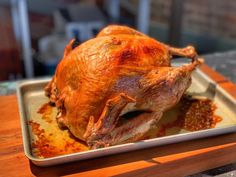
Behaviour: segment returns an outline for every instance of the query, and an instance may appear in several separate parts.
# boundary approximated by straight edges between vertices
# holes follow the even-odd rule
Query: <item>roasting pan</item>
[[[157,146],[180,142],[206,137],[214,136],[227,133],[236,132],[236,100],[225,91],[212,80],[205,74],[200,70],[198,69],[193,72],[192,77],[192,84],[188,91],[190,95],[194,95],[206,97],[214,101],[217,106],[216,114],[222,117],[224,119],[217,124],[215,128],[191,132],[184,130],[180,130],[166,136],[138,141],[140,142],[128,143],[99,149],[93,150],[86,150],[79,152],[69,154],[46,158],[42,158],[35,156],[32,150],[32,142],[35,138],[30,125],[29,126],[29,121],[34,120],[38,121],[39,117],[37,111],[41,105],[48,101],[48,98],[44,96],[43,88],[49,81],[49,79],[31,80],[18,83],[17,94],[20,113],[21,125],[23,137],[23,143],[25,155],[36,165],[41,166],[47,166],[69,162],[94,158],[104,156],[125,152],[141,149]]]

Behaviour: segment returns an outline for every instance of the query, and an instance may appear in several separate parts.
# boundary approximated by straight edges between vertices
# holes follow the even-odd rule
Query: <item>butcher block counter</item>
[[[18,110],[17,99],[14,90],[14,84],[8,83],[11,87],[8,91],[6,84],[0,84],[0,89],[2,93],[0,97],[0,176],[97,176],[156,176],[161,176],[165,177],[172,176],[199,176],[197,175],[192,175],[198,173],[211,169],[227,165],[231,167],[233,163],[236,163],[236,133],[195,140],[162,146],[130,152],[87,160],[48,167],[39,167],[30,162],[24,154],[23,148],[19,114]],[[236,52],[230,53],[223,53],[219,55],[212,55],[206,56],[206,64],[201,66],[201,70],[204,72],[214,80],[224,89],[236,99],[236,86],[233,82],[229,81],[230,73],[225,65],[227,64],[226,59],[229,54],[233,56],[234,60],[229,64],[232,69],[236,69]],[[226,78],[208,66],[209,65],[218,71],[220,65],[215,63],[219,60],[212,61],[213,59],[218,57],[222,58],[220,62],[224,66],[227,71]],[[236,169],[231,169],[231,172],[235,172]],[[232,75],[236,72],[231,71]],[[234,68],[231,64],[234,63]]]

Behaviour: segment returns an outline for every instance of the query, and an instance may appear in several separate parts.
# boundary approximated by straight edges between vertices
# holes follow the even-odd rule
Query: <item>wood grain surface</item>
[[[0,99],[0,176],[83,176],[135,176],[139,177],[146,176],[161,176],[166,177],[171,176],[184,176],[224,165],[231,163],[236,162],[236,133],[190,141],[168,145],[141,150],[104,157],[89,160],[81,161],[60,165],[49,167],[38,167],[31,163],[24,155],[22,143],[22,139],[17,102],[16,95],[11,95],[9,96],[1,96]],[[236,98],[236,86],[214,71],[204,64],[201,69],[205,72],[231,94]]]

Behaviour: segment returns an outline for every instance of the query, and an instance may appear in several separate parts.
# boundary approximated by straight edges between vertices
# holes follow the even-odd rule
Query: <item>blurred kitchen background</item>
[[[24,78],[36,77],[53,74],[56,66],[62,57],[64,48],[70,39],[77,37],[82,42],[94,37],[100,29],[109,24],[124,24],[135,28],[161,41],[177,47],[182,47],[188,44],[194,45],[200,54],[206,54],[216,52],[228,51],[236,49],[236,0],[229,0],[225,1],[219,0],[0,0],[0,81],[13,80]]]

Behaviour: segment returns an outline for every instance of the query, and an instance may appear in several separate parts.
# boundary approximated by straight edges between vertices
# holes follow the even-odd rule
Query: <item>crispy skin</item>
[[[66,46],[63,58],[57,67],[56,72],[52,80],[45,89],[46,93],[50,98],[51,102],[55,103],[59,110],[59,114],[57,118],[59,125],[67,127],[76,137],[86,142],[93,148],[97,148],[140,139],[145,132],[149,130],[152,124],[160,119],[163,112],[176,104],[191,82],[191,73],[200,62],[193,47],[189,47],[182,49],[176,49],[163,44],[133,29],[126,27],[113,25],[107,27],[100,32],[97,37],[86,42],[73,49],[71,47],[73,40]],[[194,62],[185,66],[175,68],[171,66],[170,62],[172,55],[176,55],[190,57]],[[124,123],[119,123],[120,115],[131,110],[144,110],[149,112]]]
[[[147,36],[146,35],[126,26],[111,25],[105,28],[100,32],[98,33],[97,37],[107,36],[112,35],[119,35],[123,34],[130,35]]]

